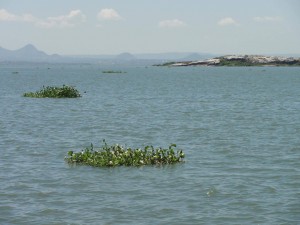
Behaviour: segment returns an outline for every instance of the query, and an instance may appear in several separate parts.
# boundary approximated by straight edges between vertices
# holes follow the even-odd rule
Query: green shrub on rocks
[[[44,87],[40,90],[36,92],[31,92],[25,93],[24,92],[23,97],[42,98],[74,98],[81,97],[79,91],[72,86],[63,85],[62,87],[48,86],[47,87],[43,86]]]
[[[104,145],[100,148],[96,150],[91,143],[91,146],[86,148],[80,152],[76,153],[69,151],[65,159],[69,164],[80,164],[98,167],[128,166],[158,165],[171,164],[182,162],[185,156],[182,150],[176,150],[176,144],[171,144],[168,149],[159,148],[155,148],[152,146],[147,146],[142,149],[134,149],[122,146],[117,144],[110,146],[104,141]]]

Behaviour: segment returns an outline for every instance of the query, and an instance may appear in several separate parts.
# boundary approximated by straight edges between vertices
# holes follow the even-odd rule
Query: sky
[[[22,47],[30,43],[49,54],[78,55],[117,54],[128,52],[135,54],[142,53],[189,52],[220,54],[300,54],[300,0],[294,0],[50,0],[0,0],[0,46],[7,49],[14,50]]]

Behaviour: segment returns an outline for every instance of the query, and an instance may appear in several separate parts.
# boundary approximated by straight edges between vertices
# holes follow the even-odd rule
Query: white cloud
[[[236,22],[233,18],[229,17],[225,17],[218,21],[218,25],[221,26],[237,25],[238,25],[237,20]]]
[[[39,26],[45,28],[60,27],[58,28],[69,27],[74,27],[74,26],[79,24],[85,22],[86,18],[86,16],[79,10],[71,10],[68,15],[63,15],[55,17],[49,17],[45,20],[38,21],[37,24]]]
[[[83,22],[86,20],[86,16],[79,10],[74,10],[70,11],[67,15],[63,15],[55,17],[49,17],[46,19],[41,19],[37,18],[30,14],[17,15],[10,13],[4,9],[0,9],[0,21],[22,22],[26,22],[31,23],[39,27],[45,28],[64,27],[74,27],[74,26]]]
[[[16,15],[12,13],[11,13],[4,9],[0,9],[0,21],[4,21],[19,22],[32,22],[38,20],[35,17],[30,14]]]
[[[17,16],[8,12],[4,9],[0,9],[0,21],[16,21],[18,20]]]
[[[163,28],[167,27],[165,28],[172,28],[183,27],[187,25],[182,21],[177,19],[172,19],[174,20],[168,20],[160,21],[158,25],[159,27]]]
[[[276,17],[264,16],[262,17],[254,17],[253,20],[257,22],[278,22],[282,21],[282,18],[280,17]]]
[[[98,13],[97,18],[100,20],[121,20],[122,18],[116,10],[109,8],[111,9],[108,8],[104,9],[103,9]]]
[[[34,22],[38,21],[38,19],[32,15],[30,14],[24,14],[23,16],[22,14],[21,20],[24,22]]]

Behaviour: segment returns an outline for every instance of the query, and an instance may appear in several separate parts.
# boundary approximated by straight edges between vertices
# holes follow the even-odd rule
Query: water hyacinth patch
[[[127,73],[122,71],[106,70],[108,71],[102,71],[102,73],[108,73],[112,74],[121,73]]]
[[[36,92],[31,92],[25,93],[24,92],[23,97],[42,98],[76,98],[81,97],[79,91],[72,86],[63,85],[62,87],[50,86],[42,86],[44,87],[40,90]]]
[[[91,143],[91,146],[86,148],[80,152],[76,153],[69,151],[65,159],[69,164],[80,164],[98,167],[128,166],[158,165],[171,164],[182,162],[185,156],[182,150],[177,150],[175,144],[171,144],[168,149],[159,148],[155,148],[152,146],[147,146],[142,149],[133,149],[128,147],[124,147],[117,144],[109,146],[104,140],[104,144],[100,149],[95,149]]]

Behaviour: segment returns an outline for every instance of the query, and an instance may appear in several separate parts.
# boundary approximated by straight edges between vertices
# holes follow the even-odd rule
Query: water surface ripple
[[[0,72],[0,224],[211,224],[300,224],[300,91],[300,68],[206,68],[200,67],[182,68],[136,67],[108,68],[98,65],[63,65],[23,64],[19,65],[1,64]],[[102,138],[112,144],[117,143],[134,147],[149,145],[166,147],[171,143],[175,143],[186,152],[186,162],[178,165],[155,167],[148,166],[136,168],[125,167],[111,168],[93,168],[82,166],[69,167],[63,160],[68,150],[78,151],[92,143],[100,146]],[[21,97],[24,92],[39,90],[43,85],[63,85],[75,85],[84,96],[79,99],[34,99]],[[108,69],[127,71],[123,74],[104,74],[100,71]]]

